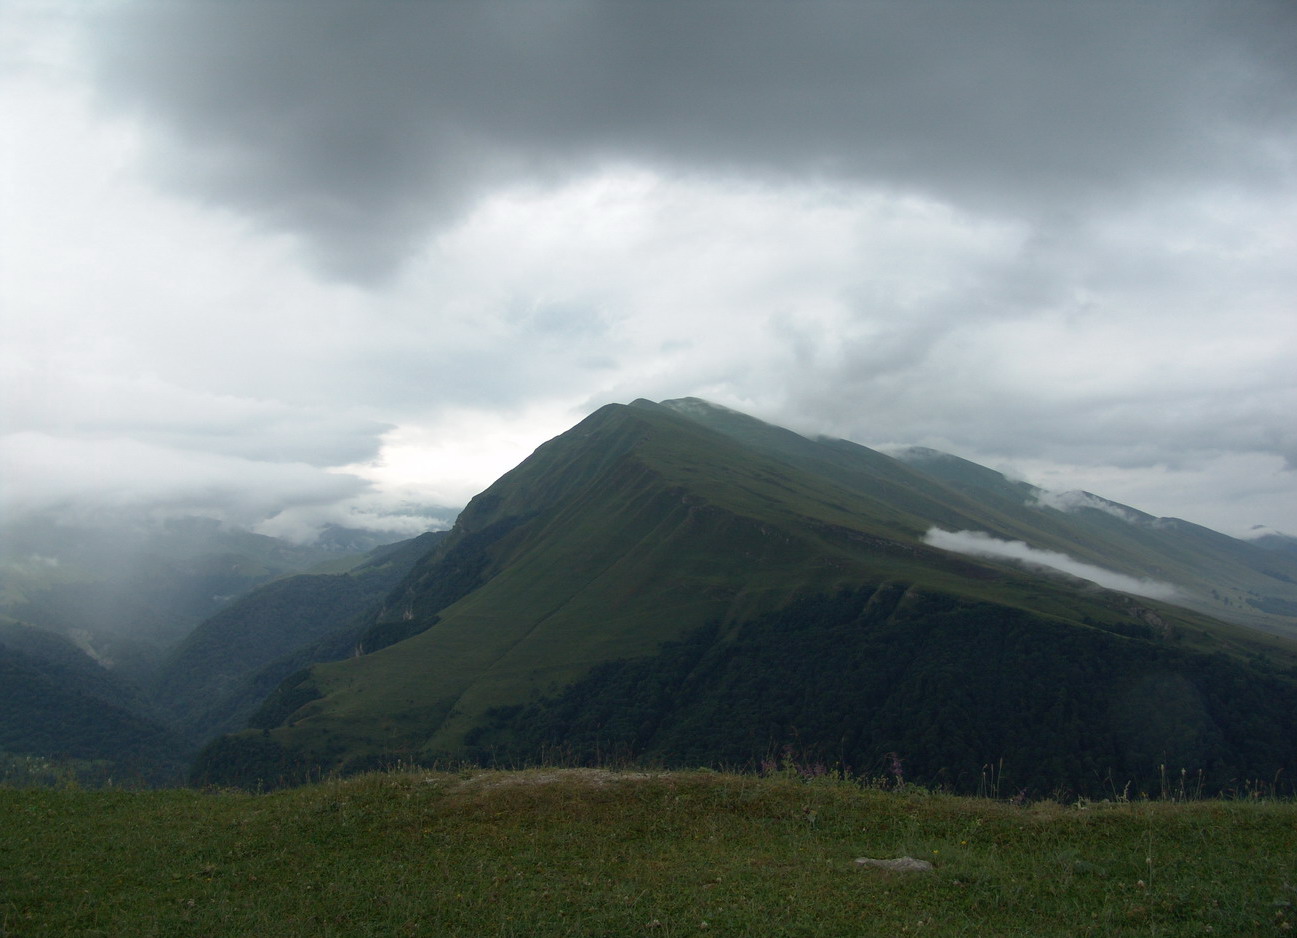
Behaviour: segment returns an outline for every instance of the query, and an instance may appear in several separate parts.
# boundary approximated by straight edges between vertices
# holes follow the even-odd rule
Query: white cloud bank
[[[1297,531],[1297,331],[1292,314],[1297,296],[1297,72],[1290,67],[1293,6],[1288,0],[1107,6],[1088,3],[516,4],[411,3],[338,0],[316,4],[0,0],[0,205],[0,439],[17,469],[0,464],[0,513],[54,506],[194,510],[280,532],[377,515],[405,526],[424,506],[461,505],[541,443],[605,402],[699,396],[812,435],[925,445],[1000,467],[1052,490],[1085,489],[1153,514],[1183,517],[1236,535],[1259,523]]]
[[[933,527],[924,535],[924,542],[937,548],[963,554],[1013,561],[1028,567],[1041,567],[1065,573],[1094,583],[1105,588],[1154,599],[1173,600],[1178,596],[1177,590],[1171,585],[1151,580],[1132,577],[1079,561],[1064,553],[1033,548],[1021,541],[1007,541],[994,538],[984,532],[972,531],[947,531]]]
[[[1137,513],[1122,505],[1081,490],[1073,490],[1057,492],[1038,489],[1035,494],[1037,506],[1052,508],[1067,513],[1071,513],[1088,508],[1103,512],[1131,524],[1138,523],[1140,519]]]

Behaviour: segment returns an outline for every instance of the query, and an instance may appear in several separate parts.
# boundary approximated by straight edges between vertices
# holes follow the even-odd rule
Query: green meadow
[[[277,792],[0,789],[0,936],[523,936],[1150,935],[1288,935],[1297,918],[1297,804],[1287,800],[1133,801],[1017,804],[785,772],[766,777],[709,772],[532,771],[399,772],[367,775]],[[901,873],[858,866],[856,857],[930,860],[932,872]]]

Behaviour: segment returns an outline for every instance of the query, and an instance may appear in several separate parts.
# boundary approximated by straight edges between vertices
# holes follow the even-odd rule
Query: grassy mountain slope
[[[169,656],[152,686],[155,702],[186,738],[199,743],[218,733],[240,728],[266,695],[284,676],[313,661],[328,660],[330,655],[318,644],[346,632],[336,640],[345,655],[363,629],[362,617],[374,607],[400,582],[415,562],[434,547],[445,532],[435,532],[375,549],[344,573],[295,575],[258,587],[200,624]],[[296,656],[305,649],[312,649],[304,660]],[[268,680],[262,674],[270,668],[273,676]]]
[[[1063,511],[1051,516],[1007,497],[996,500],[852,443],[815,441],[700,402],[610,404],[549,443],[471,502],[444,543],[417,564],[374,621],[372,652],[298,674],[258,723],[263,731],[224,742],[200,761],[199,774],[267,765],[329,768],[394,755],[421,758],[459,754],[497,711],[561,692],[603,662],[652,656],[666,643],[715,621],[723,642],[734,640],[744,624],[805,597],[832,595],[842,588],[894,588],[944,597],[958,609],[992,609],[1138,641],[1179,643],[1193,651],[1218,651],[1241,661],[1269,654],[1281,672],[1296,661],[1290,643],[1229,627],[1186,610],[1097,588],[1086,582],[950,553],[924,544],[921,536],[934,525],[981,530],[1058,549],[1084,547],[1090,560],[1103,559],[1099,544],[1079,538]],[[830,648],[822,666],[835,667]]]
[[[909,507],[912,519],[908,534],[921,535],[933,525],[950,530],[977,530],[1003,540],[1020,540],[1037,549],[1059,551],[1084,562],[1179,587],[1177,603],[1234,622],[1297,639],[1297,615],[1277,613],[1281,609],[1297,614],[1297,553],[1267,549],[1261,544],[1240,540],[1179,519],[1154,517],[1130,507],[1080,491],[1054,496],[1026,482],[1010,480],[1000,473],[952,455],[914,446],[894,459],[846,440],[810,439],[698,399],[680,399],[662,405],[730,437],[781,456],[797,467],[836,479],[852,487],[865,486],[891,506]],[[914,469],[947,489],[937,498],[929,487],[914,482]],[[962,504],[951,499],[952,491],[965,499]]]
[[[957,490],[997,507],[1004,514],[1021,520],[1022,537],[1038,548],[1061,550],[1077,558],[1179,586],[1183,604],[1219,618],[1297,638],[1297,553],[1268,550],[1261,544],[1237,539],[1176,518],[1157,518],[1124,505],[1081,491],[1054,497],[1027,483],[1010,481],[998,473],[951,455],[918,448],[902,455],[903,460]]]

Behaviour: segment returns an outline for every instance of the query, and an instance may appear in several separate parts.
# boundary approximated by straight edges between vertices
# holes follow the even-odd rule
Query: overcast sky
[[[1259,524],[1297,532],[1297,5],[1290,2],[700,2],[436,2],[0,0],[0,357],[4,511],[90,506],[206,512],[298,537],[325,521],[419,527],[421,505],[456,506],[601,403],[697,395],[809,433],[942,448],[1057,490],[1084,488],[1155,514],[1179,516],[1238,535]]]

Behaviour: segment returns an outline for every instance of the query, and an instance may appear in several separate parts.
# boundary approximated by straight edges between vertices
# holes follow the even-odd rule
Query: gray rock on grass
[[[878,859],[866,857],[858,858],[854,861],[857,866],[879,868],[899,872],[932,872],[934,868],[931,862],[906,856],[892,859]]]

